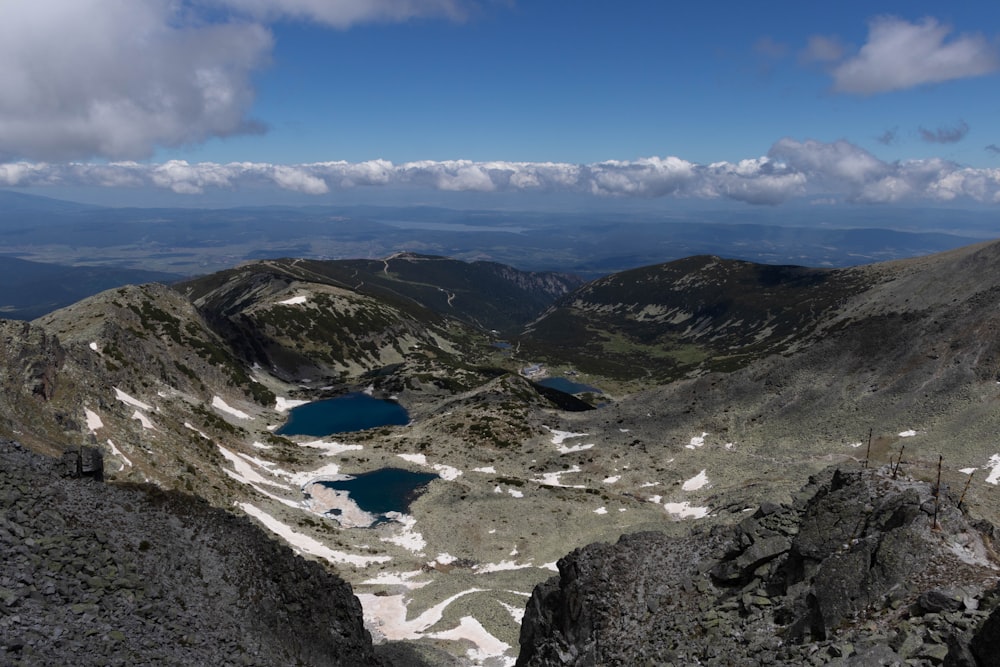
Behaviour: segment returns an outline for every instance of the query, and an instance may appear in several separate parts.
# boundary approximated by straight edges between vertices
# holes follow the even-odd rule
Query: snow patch
[[[959,470],[959,472],[961,472],[967,475],[970,475],[974,473],[977,469],[978,468],[972,467],[970,468],[964,468]]]
[[[132,467],[132,463],[115,445],[109,438],[107,442],[111,450],[112,454],[122,460],[122,465],[119,471],[123,470],[126,466],[128,467]]]
[[[299,552],[315,556],[336,564],[347,564],[359,567],[366,567],[374,563],[383,563],[391,560],[390,556],[361,556],[333,550],[313,538],[293,530],[290,526],[286,525],[252,504],[236,502],[236,506],[240,507],[245,513],[253,517]]]
[[[535,479],[530,481],[549,486],[553,486],[569,488],[587,488],[582,485],[574,485],[572,486],[563,484],[560,479],[563,475],[577,473],[581,471],[579,465],[575,465],[567,470],[547,473],[543,473],[540,479]]]
[[[432,566],[436,564],[444,565],[448,565],[458,560],[457,557],[451,555],[447,553],[439,553],[435,560],[428,564]]]
[[[704,487],[708,482],[707,474],[704,468],[699,474],[685,481],[682,486],[682,489],[686,491],[693,491]]]
[[[604,479],[602,483],[611,484],[617,483],[621,478],[621,475],[613,475],[615,476],[610,476]]]
[[[277,398],[276,396],[275,411],[282,413],[308,403],[310,401],[294,399],[288,399],[279,396]]]
[[[277,305],[300,305],[305,303],[308,301],[308,297],[304,295],[298,295],[282,301],[277,302]]]
[[[324,455],[329,456],[337,455],[347,451],[358,451],[363,450],[363,446],[356,444],[348,444],[319,440],[314,441],[299,443],[301,446],[324,450]]]
[[[412,619],[407,620],[407,604],[402,594],[389,596],[361,593],[355,593],[363,608],[364,615],[374,631],[388,640],[418,639],[424,631],[441,620],[444,610],[456,600],[471,593],[481,592],[481,589],[470,589],[451,596]]]
[[[454,467],[442,464],[436,464],[430,467],[439,473],[438,474],[441,478],[447,481],[453,481],[463,474],[462,471]]]
[[[89,409],[85,408],[86,425],[92,434],[104,426],[102,421],[99,415]]]
[[[524,498],[524,493],[519,490],[512,488],[508,488],[507,493],[515,498]]]
[[[117,400],[133,407],[148,411],[154,411],[154,408],[148,404],[141,401],[127,394],[116,387],[112,387],[115,391]]]
[[[484,467],[472,468],[472,472],[477,472],[489,474],[496,474],[496,470],[494,466],[488,466]]]
[[[371,526],[378,520],[377,516],[362,509],[350,496],[348,491],[340,489],[333,489],[319,482],[307,484],[302,491],[309,495],[308,506],[311,511],[331,518],[339,523],[343,528],[366,528]]]
[[[506,560],[496,563],[491,563],[479,564],[474,567],[475,574],[484,574],[496,572],[524,569],[535,567],[532,563],[518,563],[514,561]]]
[[[466,655],[475,664],[483,664],[486,660],[505,657],[506,652],[510,650],[511,646],[491,635],[473,616],[463,616],[456,627],[450,630],[425,634],[429,638],[459,641],[463,639],[474,644],[477,648],[467,650]],[[504,665],[514,666],[515,661],[512,657],[504,661]]]
[[[208,440],[212,439],[206,434],[198,429],[194,426],[188,422],[184,422],[183,426],[188,429],[193,431],[200,435],[203,439]]]
[[[523,618],[525,613],[525,608],[522,606],[520,607],[508,604],[501,601],[498,601],[500,605],[504,607],[519,626],[523,622]]]
[[[570,446],[565,445],[558,447],[557,451],[561,454],[566,454],[588,450],[594,447],[596,445],[592,444],[586,444]]]
[[[263,484],[286,490],[292,489],[287,485],[265,477],[260,474],[253,465],[235,453],[220,445],[216,445],[221,454],[232,464],[234,471],[223,469],[229,476],[236,480],[249,485]]]
[[[664,508],[669,514],[677,516],[680,518],[705,518],[709,513],[709,508],[693,506],[687,502],[679,503],[664,503]]]
[[[601,515],[604,515],[608,513],[606,507],[602,506],[594,510],[593,513]]]
[[[576,433],[558,430],[545,426],[544,428],[548,429],[552,435],[552,444],[559,446],[567,439],[587,436],[589,433]]]
[[[702,447],[705,443],[705,439],[708,434],[707,432],[703,432],[700,436],[694,436],[690,438],[689,444],[684,447],[691,450]]]
[[[1000,454],[996,454],[991,456],[986,467],[991,469],[989,475],[985,481],[996,486],[1000,480]]]
[[[361,582],[364,585],[390,585],[401,586],[411,590],[420,588],[427,585],[431,581],[415,582],[410,580],[425,573],[421,570],[392,573],[384,573]]]
[[[917,431],[910,429],[898,433],[898,436],[904,438],[909,437],[913,437],[917,435]]]
[[[313,470],[294,473],[288,476],[289,481],[300,486],[304,486],[311,482],[325,480],[341,480],[347,478],[340,474],[339,464],[335,463],[330,463]]]
[[[395,535],[381,539],[382,542],[391,543],[418,554],[422,554],[427,545],[426,541],[422,535],[413,529],[416,523],[416,519],[412,516],[403,514],[399,512],[386,512],[385,516],[402,524],[402,528]]]
[[[426,456],[422,454],[398,454],[397,456],[402,459],[406,461],[420,465],[427,466]]]
[[[155,427],[150,419],[144,414],[136,409],[131,417],[134,420],[138,420],[144,429],[151,430],[155,430]]]
[[[99,346],[97,342],[95,341],[94,341],[89,344],[89,348],[94,351],[96,352],[100,352]]]
[[[242,411],[230,406],[219,396],[214,396],[211,404],[214,408],[240,419],[247,420],[251,419],[250,415]]]
[[[363,450],[363,446],[356,444],[346,444],[335,442],[331,442],[320,440],[300,443],[301,446],[324,450],[324,455],[329,456],[337,455],[347,451],[358,451]]]

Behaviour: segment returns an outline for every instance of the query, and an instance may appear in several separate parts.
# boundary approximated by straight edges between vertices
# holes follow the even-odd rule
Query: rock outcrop
[[[625,536],[615,545],[597,544],[578,549],[559,562],[560,575],[537,587],[528,605],[521,633],[520,666],[560,665],[731,664],[1000,665],[995,628],[1000,626],[1000,611],[989,614],[998,603],[997,559],[991,548],[992,527],[970,521],[944,493],[936,502],[932,485],[891,475],[888,469],[832,468],[812,478],[790,505],[765,504],[737,525],[696,531],[681,540],[654,532]]]
[[[153,665],[380,665],[362,621],[362,610],[349,585],[314,562],[306,561],[268,537],[247,520],[214,508],[197,498],[153,488],[107,485],[88,477],[65,476],[62,462],[35,454],[13,442],[0,442],[0,665]]]

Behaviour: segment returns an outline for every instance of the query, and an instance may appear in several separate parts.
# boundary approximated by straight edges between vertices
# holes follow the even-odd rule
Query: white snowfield
[[[144,429],[151,430],[156,430],[154,425],[152,421],[144,414],[140,410],[135,410],[131,418],[134,420],[138,420]]]
[[[300,305],[306,303],[308,300],[308,296],[304,295],[299,295],[287,299],[282,301],[277,302],[277,305]]]
[[[703,518],[708,516],[710,510],[706,507],[701,507],[693,506],[687,501],[678,503],[664,503],[664,509],[670,514],[682,518]]]
[[[540,479],[536,479],[530,480],[536,483],[551,486],[570,488],[586,488],[585,485],[569,485],[561,483],[561,477],[568,474],[573,474],[581,472],[581,469],[577,464],[568,469],[560,471],[545,473],[542,474]]]
[[[323,450],[326,456],[332,456],[340,454],[347,451],[362,451],[364,446],[356,444],[346,444],[321,440],[298,443],[302,446]]]
[[[381,541],[394,544],[419,555],[422,555],[427,546],[425,538],[418,532],[414,530],[416,519],[409,515],[403,514],[399,512],[387,512],[385,516],[399,523],[402,527],[396,529],[396,533],[392,536],[381,538]]]
[[[463,471],[451,466],[443,464],[428,464],[425,454],[397,454],[398,457],[412,463],[430,468],[436,471],[441,478],[447,481],[453,481],[463,474]]]
[[[228,449],[220,445],[216,445],[219,451],[227,461],[231,463],[235,472],[223,469],[231,477],[243,483],[256,487],[259,485],[268,485],[286,491],[291,491],[292,487],[277,481],[270,477],[266,477],[260,474],[252,463]]]
[[[116,387],[113,387],[117,400],[136,408],[149,412],[155,410],[152,406],[133,397]]]
[[[333,550],[313,538],[296,531],[250,503],[236,503],[245,513],[256,519],[268,529],[283,539],[296,550],[321,558],[335,564],[346,564],[358,567],[366,567],[374,563],[383,563],[391,560],[390,556],[361,556]]]
[[[122,463],[121,468],[120,466],[119,471],[123,470],[126,467],[132,467],[133,465],[131,461],[118,449],[111,439],[108,439],[107,442],[111,450],[113,455],[121,459]]]
[[[206,440],[211,440],[211,438],[205,433],[197,428],[193,425],[188,422],[184,422],[183,426],[188,429],[196,433]]]
[[[690,438],[689,444],[684,447],[687,449],[695,449],[704,446],[705,442],[705,438],[709,435],[707,432],[703,432],[700,436],[694,436]]]
[[[85,410],[85,415],[87,427],[90,432],[93,433],[104,427],[104,425],[99,415],[86,407]]]
[[[239,419],[246,420],[251,419],[250,415],[244,412],[230,406],[219,396],[214,396],[211,405],[218,410],[226,413]]]
[[[350,496],[348,491],[340,489],[332,489],[318,481],[306,485],[302,491],[309,494],[308,506],[311,511],[329,516],[345,528],[366,528],[371,526],[377,521],[379,517],[362,509]]]
[[[990,473],[985,481],[996,486],[1000,480],[1000,454],[996,454],[991,456],[986,467],[990,469]]]
[[[552,444],[559,446],[567,439],[572,438],[583,437],[589,435],[588,433],[575,433],[567,431],[560,431],[547,426],[543,427],[547,429],[552,433]]]
[[[557,451],[561,454],[567,454],[574,453],[591,449],[595,446],[592,442],[588,444],[573,445],[571,446],[563,445],[558,447]]]
[[[288,399],[283,397],[277,396],[274,411],[281,413],[287,412],[292,409],[309,403],[310,401],[294,399]]]
[[[704,468],[699,474],[685,481],[682,486],[682,490],[689,491],[700,489],[708,484],[708,480],[706,471]]]

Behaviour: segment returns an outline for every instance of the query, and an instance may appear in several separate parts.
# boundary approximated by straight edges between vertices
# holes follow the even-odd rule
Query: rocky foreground
[[[100,456],[78,462],[72,453],[61,461],[34,454],[14,442],[0,441],[0,665],[381,665],[362,622],[362,610],[349,585],[314,562],[306,561],[263,534],[245,518],[229,514],[191,496],[144,487],[140,488],[104,484],[86,477],[100,477]]]
[[[535,588],[522,625],[519,665],[887,665],[1000,665],[1000,619],[997,558],[992,549],[994,527],[968,518],[954,500],[942,493],[937,508],[932,485],[892,474],[886,469],[832,468],[812,478],[790,505],[764,504],[736,526],[720,526],[679,539],[652,532],[624,536],[616,545],[594,544],[577,550],[558,562],[560,575]]]

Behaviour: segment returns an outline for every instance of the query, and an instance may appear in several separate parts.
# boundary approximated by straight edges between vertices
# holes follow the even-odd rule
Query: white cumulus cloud
[[[8,0],[3,3],[0,30],[0,156],[50,160],[100,156],[114,159],[147,157],[155,145],[179,145],[256,129],[246,114],[254,97],[249,74],[266,62],[272,45],[271,34],[260,25],[244,22],[213,24],[191,20],[173,0]]]
[[[868,40],[855,56],[839,64],[833,69],[834,91],[867,95],[911,88],[922,85],[985,75],[997,71],[1000,65],[996,47],[981,35],[960,35],[948,41],[951,28],[929,17],[915,24],[896,17],[886,16],[875,19],[870,23]]]
[[[249,116],[255,93],[251,76],[270,61],[274,41],[267,22],[282,20],[310,21],[341,28],[363,21],[399,21],[421,16],[462,17],[464,0],[4,0],[0,5],[0,160],[67,160],[95,158],[130,160],[148,158],[158,146],[173,147],[200,143],[210,138],[264,131],[264,126]],[[272,175],[303,191],[318,192],[321,184],[300,174],[282,172]],[[177,185],[178,191],[197,191],[200,185],[192,182]]]

